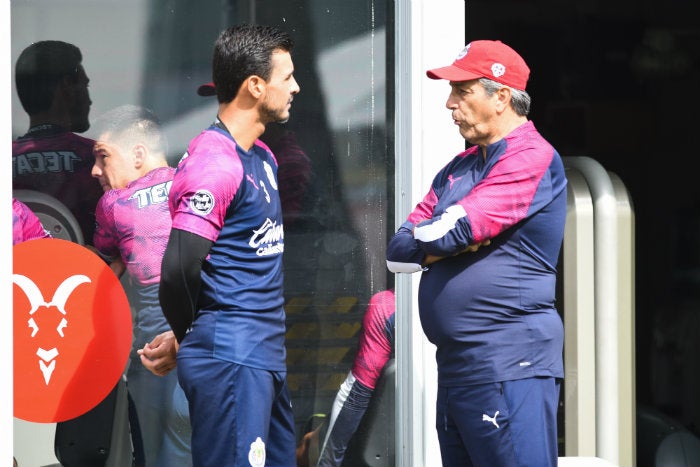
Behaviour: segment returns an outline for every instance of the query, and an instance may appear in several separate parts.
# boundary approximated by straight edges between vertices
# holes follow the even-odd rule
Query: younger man
[[[215,122],[190,142],[187,152],[178,165],[170,194],[173,227],[163,259],[160,304],[180,344],[177,359],[179,380],[189,399],[193,432],[192,443],[193,462],[198,467],[296,466],[294,420],[286,377],[285,321],[282,260],[284,248],[284,229],[277,174],[279,164],[268,146],[259,140],[268,123],[287,121],[293,96],[299,92],[290,52],[294,42],[287,34],[272,27],[243,25],[224,30],[215,43],[212,70],[219,108]]]

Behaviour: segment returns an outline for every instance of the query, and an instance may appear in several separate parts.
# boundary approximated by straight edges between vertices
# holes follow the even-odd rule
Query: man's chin
[[[274,121],[281,124],[286,123],[288,122],[290,118],[290,113],[288,112],[284,112],[286,113],[281,113],[276,116],[277,117]]]
[[[83,133],[87,131],[90,127],[90,122],[85,122],[87,123],[79,124],[75,124],[71,127],[71,131],[75,133]]]

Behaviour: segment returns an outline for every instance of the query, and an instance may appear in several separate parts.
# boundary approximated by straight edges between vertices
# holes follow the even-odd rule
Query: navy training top
[[[248,152],[239,146],[227,131],[213,125],[192,140],[185,155],[178,165],[170,192],[170,208],[174,228],[197,234],[214,242],[202,267],[198,309],[191,331],[184,337],[177,358],[210,357],[270,371],[286,371],[285,333],[286,329],[284,307],[282,257],[284,249],[284,237],[281,204],[277,184],[277,161],[267,146],[258,139]]]
[[[438,382],[444,386],[480,384],[539,376],[563,377],[563,325],[555,307],[556,272],[566,218],[566,180],[564,167],[559,154],[536,130],[532,121],[527,121],[502,140],[487,146],[485,159],[478,146],[472,147],[458,155],[436,175],[429,191],[390,240],[387,250],[387,266],[394,272],[415,272],[423,270],[419,288],[419,308],[422,327],[428,339],[437,346]],[[427,254],[447,257],[424,268],[420,266]],[[459,253],[468,246],[491,239],[491,244],[472,252]]]

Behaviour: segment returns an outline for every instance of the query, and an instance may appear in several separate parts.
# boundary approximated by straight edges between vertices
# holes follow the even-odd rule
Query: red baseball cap
[[[482,78],[487,78],[519,90],[525,90],[530,70],[522,57],[509,46],[500,41],[486,40],[476,40],[466,45],[458,55],[452,65],[429,70],[425,73],[432,79],[444,79],[456,82],[465,81]]]
[[[204,97],[217,95],[216,94],[216,90],[215,86],[213,82],[211,82],[200,85],[197,90],[197,94],[200,96],[204,96]]]

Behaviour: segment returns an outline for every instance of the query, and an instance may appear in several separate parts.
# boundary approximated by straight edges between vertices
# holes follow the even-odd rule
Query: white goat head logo
[[[29,312],[28,326],[32,329],[30,337],[34,338],[40,330],[35,314],[39,308],[44,307],[48,309],[55,307],[60,313],[59,317],[60,319],[55,330],[62,339],[64,335],[63,329],[67,327],[68,323],[65,305],[69,297],[78,285],[91,282],[87,276],[83,275],[73,275],[64,280],[57,288],[50,302],[46,302],[41,292],[38,287],[32,280],[25,276],[17,274],[13,274],[13,282],[19,286],[24,292],[29,300],[31,308]],[[46,351],[43,347],[39,347],[36,353],[39,358],[39,366],[44,378],[46,385],[48,385],[52,374],[56,365],[56,358],[59,353],[56,346]]]

